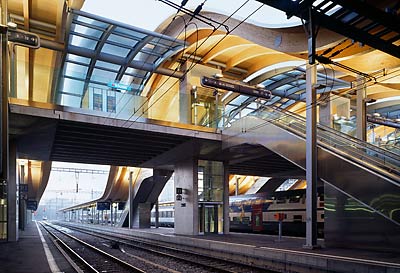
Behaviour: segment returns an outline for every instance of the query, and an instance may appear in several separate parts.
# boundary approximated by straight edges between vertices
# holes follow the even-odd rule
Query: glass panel
[[[118,72],[121,67],[120,65],[115,64],[107,62],[97,60],[95,66],[97,67],[101,67],[113,70],[117,72]]]
[[[108,41],[110,41],[122,44],[133,48],[139,42],[136,40],[128,38],[113,34],[111,34],[108,39]]]
[[[223,183],[224,185],[223,163],[214,161],[199,161],[198,177],[199,195],[199,201],[223,201]]]
[[[121,27],[117,27],[114,31],[114,33],[119,33],[124,34],[129,36],[139,38],[137,39],[142,39],[146,37],[147,35],[143,33],[138,32],[133,30],[131,30]]]
[[[64,78],[63,85],[61,89],[62,92],[70,93],[79,95],[83,93],[84,83],[84,81],[75,80],[75,79]]]
[[[73,61],[86,64],[89,64],[91,60],[90,59],[85,57],[79,56],[72,54],[68,54],[66,60],[69,61]]]
[[[95,49],[98,42],[98,41],[93,40],[89,39],[74,35],[71,35],[70,42],[70,44],[76,46],[85,48],[93,50],[94,49]]]
[[[85,79],[88,68],[87,66],[77,65],[78,64],[70,63],[66,62],[65,69],[65,75],[73,77]]]
[[[105,44],[102,49],[101,52],[122,57],[126,57],[130,50],[126,48],[116,46],[108,44]]]
[[[103,33],[102,31],[84,26],[75,24],[73,24],[72,27],[72,31],[87,35],[99,39]]]
[[[81,98],[80,97],[72,96],[66,94],[62,94],[61,97],[61,105],[65,106],[76,107],[80,107],[81,102]]]
[[[115,80],[117,73],[104,70],[97,68],[96,67],[93,71],[91,78],[91,80],[100,82],[105,83],[113,82]]]
[[[92,25],[105,29],[109,26],[109,24],[92,19],[86,17],[80,16],[76,16],[75,19],[80,22],[87,23],[87,24]]]

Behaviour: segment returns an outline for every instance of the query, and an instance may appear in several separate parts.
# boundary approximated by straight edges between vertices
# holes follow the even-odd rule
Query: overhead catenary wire
[[[375,81],[370,80],[366,82],[354,85],[349,89],[346,90],[346,92],[351,92],[352,90],[356,90],[361,86],[365,85],[367,87],[379,83],[377,79],[385,77],[383,80],[388,80],[399,75],[400,76],[400,69],[392,71],[390,73],[384,74],[380,77],[376,77]],[[323,100],[320,96],[317,100],[310,105],[306,105],[300,108],[293,112],[295,114],[306,111],[310,107],[317,105]],[[340,96],[338,96],[334,98],[330,98],[329,100],[324,100],[325,103],[330,102],[340,98]],[[225,116],[223,114],[222,116],[219,116],[215,119],[220,119]],[[280,118],[285,118],[291,114],[287,114],[289,115],[284,115]],[[388,78],[385,78],[389,75],[391,75],[394,74],[394,75]],[[214,123],[214,121],[211,122],[207,124],[210,125]],[[301,67],[302,66],[298,66],[297,68]],[[332,68],[333,73],[335,72]],[[394,73],[399,73],[398,75]],[[332,89],[333,85],[331,85]],[[279,119],[276,120],[279,121]],[[268,124],[268,122],[265,123]],[[337,95],[339,94],[334,94]]]
[[[246,133],[247,132],[261,128],[265,126],[270,123],[270,121],[266,121],[262,123],[252,127],[246,129]],[[311,104],[312,105],[307,105],[293,112],[293,114],[298,114],[299,112],[303,112],[311,107],[312,107],[318,103],[318,99],[317,101]],[[400,76],[400,69],[399,69],[395,71],[390,72],[392,73],[386,74],[388,75],[399,72],[396,74],[388,78],[385,78],[385,80]],[[271,121],[278,122],[292,115],[292,113],[288,114],[286,114],[284,113],[282,117],[273,120]],[[226,139],[231,139],[229,138],[235,137],[243,133],[238,133],[238,134],[227,137]],[[366,84],[367,83],[363,83],[358,86],[351,88],[350,91],[351,89],[355,90],[362,85]],[[333,101],[340,98],[341,97],[337,97],[329,100],[329,102]],[[379,82],[374,82],[371,84],[376,84]]]
[[[247,0],[237,9],[230,15],[216,28],[203,40],[201,44],[196,47],[199,48],[214,34],[216,30],[220,27],[242,8],[245,5],[250,1],[248,0]],[[133,123],[128,127],[130,127],[147,111],[165,95],[175,84],[179,82],[179,79],[176,81],[163,93],[145,110],[133,121],[131,121]],[[234,29],[224,35],[208,52],[209,52],[223,40],[228,35],[235,29],[238,27],[246,20],[263,6],[265,4],[263,4],[253,12],[247,17],[236,25]],[[160,91],[162,86],[173,76],[168,76],[166,80],[158,87],[156,89],[153,93],[153,95]],[[195,60],[194,65],[193,65],[188,69],[184,72],[184,76],[186,76],[188,72],[194,68],[198,63],[200,63],[201,59],[200,59],[196,61]],[[130,121],[130,120],[137,112],[136,110],[122,125],[124,127],[126,123]],[[145,101],[149,101],[149,97],[148,99]],[[142,104],[141,108],[145,104]]]
[[[214,44],[214,46],[209,49],[205,54],[205,55],[212,51],[219,43],[220,43],[233,31],[238,27],[256,12],[265,4],[262,4],[248,16],[243,20],[238,23],[235,27],[224,35],[218,42]],[[149,109],[163,97],[178,81],[177,81],[169,87],[166,91],[151,104],[148,108]],[[201,57],[200,59],[194,62],[194,66],[193,64],[189,69],[185,71],[184,76],[189,72],[198,64],[199,64],[202,59]],[[246,1],[245,4],[244,4],[231,15],[232,16],[242,7],[249,1]],[[140,116],[136,118],[133,122],[136,122],[142,115],[142,113]],[[206,40],[200,45],[201,46]],[[128,127],[132,126],[133,123],[132,124]],[[207,37],[207,38],[208,39],[210,36]],[[228,19],[229,18],[225,19],[228,20]],[[166,82],[168,79],[165,81]]]

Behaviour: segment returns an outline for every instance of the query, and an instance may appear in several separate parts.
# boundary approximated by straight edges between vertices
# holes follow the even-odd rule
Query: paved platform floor
[[[0,273],[40,273],[63,272],[67,273],[74,272],[68,263],[52,243],[50,238],[43,230],[42,233],[43,237],[47,243],[48,249],[53,258],[52,271],[49,264],[48,257],[45,252],[43,244],[37,227],[36,222],[31,222],[26,227],[24,231],[20,231],[19,236],[19,241],[15,242],[10,242],[0,243]]]

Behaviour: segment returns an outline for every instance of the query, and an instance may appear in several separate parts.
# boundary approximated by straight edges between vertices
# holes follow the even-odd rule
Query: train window
[[[240,223],[240,217],[233,217],[233,220],[232,221],[236,223]]]
[[[291,196],[289,199],[289,203],[299,203],[300,201],[300,196]]]
[[[250,217],[243,217],[242,219],[242,223],[245,224],[249,224],[250,222]]]
[[[322,193],[320,196],[319,194],[319,199],[320,201],[324,201],[324,195]]]
[[[276,202],[277,204],[286,203],[286,198],[284,197],[278,197],[276,200]]]
[[[293,221],[295,222],[300,221],[301,223],[302,219],[302,215],[293,215]]]
[[[324,214],[322,212],[321,217],[321,219],[324,219]]]

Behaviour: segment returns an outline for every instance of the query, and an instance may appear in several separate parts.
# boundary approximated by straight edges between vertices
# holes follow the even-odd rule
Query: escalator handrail
[[[372,163],[376,164],[378,166],[383,166],[376,170],[382,169],[380,170],[385,170],[392,179],[398,180],[398,178],[392,176],[393,173],[397,173],[397,175],[399,175],[399,171],[398,167],[400,164],[391,164],[389,160],[385,159],[376,158],[366,153],[360,153],[360,149],[353,149],[356,148],[350,145],[346,145],[347,147],[354,148],[349,151],[352,152],[351,157],[359,159],[356,161],[362,161],[359,163],[367,163],[362,160],[367,158],[370,164],[369,165]],[[332,147],[332,145],[328,143],[327,149],[334,149],[336,153],[337,152],[340,151],[343,156],[347,156],[343,153],[344,149],[339,149],[336,147]],[[292,127],[286,126],[286,124],[284,124],[286,128],[293,132],[298,134],[300,129],[300,128],[296,129]],[[323,144],[324,143],[323,139],[324,139],[321,135],[321,133],[319,137]],[[345,140],[347,139],[340,135],[338,136]],[[302,135],[302,137],[305,137],[304,133],[300,132]],[[375,167],[371,166],[369,167],[375,169],[377,169]],[[397,160],[393,158],[393,161],[397,162]],[[354,155],[356,154],[360,155],[357,157]],[[348,157],[351,154],[347,154]],[[345,141],[344,143],[349,143]],[[338,143],[339,145],[342,143]],[[301,118],[300,121],[302,121]],[[379,159],[381,160],[376,160]]]
[[[369,143],[365,141],[362,141],[356,138],[338,131],[328,126],[323,125],[318,123],[317,127],[323,130],[333,134],[345,140],[345,142],[351,142],[360,146],[367,148],[385,156],[392,158],[395,161],[400,161],[400,156],[395,153],[392,152],[381,148],[375,145]],[[302,121],[305,123],[306,119],[303,117],[299,115],[286,110],[280,109],[279,110],[274,107],[268,106],[264,107],[266,108],[270,108],[276,111],[289,115],[294,118]]]

